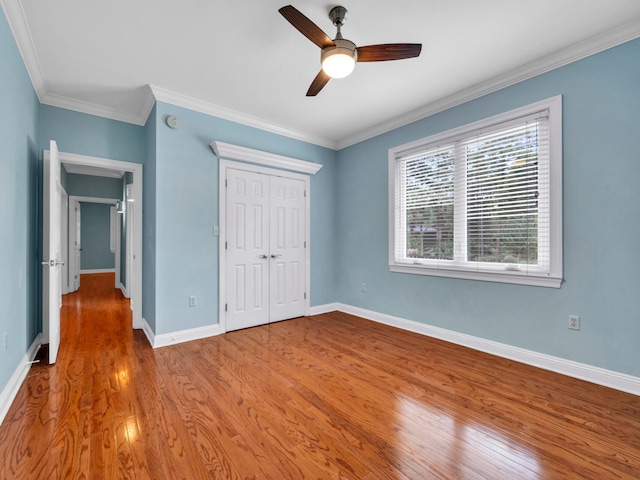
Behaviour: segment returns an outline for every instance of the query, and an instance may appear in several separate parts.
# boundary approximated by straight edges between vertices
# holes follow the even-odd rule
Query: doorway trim
[[[114,198],[93,197],[72,195],[69,196],[70,204],[75,207],[76,203],[88,203],[105,204],[109,205],[113,208],[119,200]],[[77,240],[75,232],[76,213],[74,207],[74,212],[68,215],[69,220],[74,220],[68,222],[68,238],[74,241],[74,245]],[[120,251],[120,246],[117,244],[115,255],[116,262],[115,263],[116,281],[115,288],[121,289],[122,287],[118,281],[120,271],[120,267],[117,261],[119,258]],[[74,267],[74,275],[77,270],[78,275],[85,273],[99,273],[99,271],[83,271],[80,266],[75,263],[75,254],[73,263]],[[80,209],[80,217],[82,217],[82,212]],[[69,242],[69,250],[71,247],[71,242]],[[71,268],[71,261],[69,265]],[[110,270],[104,270],[105,272]]]
[[[135,163],[96,157],[60,152],[60,162],[64,163],[94,167],[105,169],[116,170],[132,173],[133,180],[132,187],[132,198],[126,207],[134,209],[134,222],[132,230],[132,240],[133,266],[132,270],[133,276],[132,288],[126,287],[131,298],[132,320],[132,329],[143,329],[142,308],[142,241],[143,175],[143,165]]]
[[[61,185],[61,256],[62,254],[61,260],[64,262],[61,269],[62,277],[61,294],[64,295],[69,293],[69,228],[68,224],[69,218],[69,197],[65,189]]]
[[[310,274],[310,252],[311,248],[310,235],[310,206],[311,202],[310,179],[310,174],[316,174],[323,166],[319,164],[220,142],[212,142],[211,148],[219,159],[219,252],[218,260],[219,310],[219,333],[226,333],[226,314],[225,310],[226,288],[226,256],[225,252],[226,234],[226,168],[232,168],[252,172],[304,180],[306,185],[306,220],[305,233],[307,244],[306,252],[305,285],[306,296],[305,303],[305,315],[310,315],[310,299],[311,295]],[[231,160],[239,160],[246,163],[241,163]]]

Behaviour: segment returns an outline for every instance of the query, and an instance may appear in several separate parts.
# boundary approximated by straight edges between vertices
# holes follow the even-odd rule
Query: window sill
[[[486,272],[475,271],[440,268],[431,268],[420,265],[420,266],[392,264],[389,267],[391,272],[434,276],[473,280],[544,287],[553,288],[560,288],[562,281],[562,277],[524,275],[520,273],[507,271],[501,272]]]

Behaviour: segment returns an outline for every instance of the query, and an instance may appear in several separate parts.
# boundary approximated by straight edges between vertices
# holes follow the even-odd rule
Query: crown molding
[[[145,125],[152,110],[155,105],[156,99],[154,93],[149,85],[145,85],[147,91],[145,99],[139,117],[141,121],[140,125]]]
[[[320,146],[335,149],[335,142],[308,133],[293,129],[236,111],[231,109],[210,103],[153,85],[149,85],[154,94],[156,100],[159,101],[220,118],[273,133]]]
[[[24,11],[19,0],[0,0],[0,4],[7,20],[7,22],[12,33],[36,94],[41,103],[46,92],[46,85],[39,59],[34,47],[34,44]]]
[[[526,80],[622,44],[640,37],[640,17],[618,27],[575,44],[505,73],[448,96],[408,113],[336,142],[336,150],[342,149],[417,121]]]
[[[64,96],[50,93],[46,93],[40,100],[42,104],[48,105],[61,108],[105,118],[109,119],[133,124],[143,126],[146,121],[146,117],[144,113],[134,114],[113,108]]]

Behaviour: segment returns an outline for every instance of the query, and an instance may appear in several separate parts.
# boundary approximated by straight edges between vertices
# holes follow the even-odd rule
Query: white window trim
[[[556,96],[476,122],[390,149],[388,158],[389,230],[389,267],[391,272],[425,275],[545,287],[560,288],[563,278],[562,197],[562,96]],[[422,264],[410,264],[395,262],[396,194],[395,190],[396,158],[405,152],[421,148],[428,144],[442,142],[521,117],[547,109],[549,110],[549,133],[550,137],[549,154],[550,236],[549,240],[550,246],[549,270],[543,274],[524,274],[520,271],[496,270],[487,269],[480,271],[457,265],[440,266],[436,268]]]

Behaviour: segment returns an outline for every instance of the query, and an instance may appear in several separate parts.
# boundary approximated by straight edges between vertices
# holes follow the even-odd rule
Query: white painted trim
[[[70,250],[69,261],[69,293],[77,291],[79,287],[80,269],[80,256],[76,248],[78,241],[78,224],[81,220],[81,206],[79,202],[73,199],[73,196],[69,196],[69,219],[68,223],[69,231],[69,246]]]
[[[225,258],[226,226],[226,176],[225,169],[230,168],[276,176],[303,181],[307,192],[305,213],[306,217],[305,233],[307,245],[305,263],[306,272],[305,279],[306,284],[305,315],[310,315],[311,281],[311,267],[310,252],[311,248],[310,219],[310,208],[311,202],[310,179],[309,175],[291,172],[244,163],[239,163],[223,159],[219,159],[219,166],[219,247],[218,267],[219,305],[219,323],[220,333],[226,333],[226,314],[225,310],[226,288]]]
[[[82,196],[70,195],[69,198],[75,200],[79,202],[91,203],[106,204],[110,204],[115,206],[119,199],[109,198],[94,197]]]
[[[12,33],[36,94],[41,103],[46,91],[46,85],[40,61],[35,49],[29,26],[26,20],[26,16],[21,4],[20,0],[0,0],[1,5]]]
[[[220,334],[219,324],[212,325],[164,334],[156,335],[154,336],[152,346],[154,348],[159,348],[167,346],[216,336]]]
[[[142,329],[150,345],[153,347],[155,339],[155,335],[152,328],[148,323],[145,318],[142,318]]]
[[[491,282],[523,285],[552,288],[560,288],[563,280],[562,276],[558,277],[552,276],[547,277],[543,276],[527,275],[518,274],[518,272],[504,271],[482,271],[447,269],[442,267],[436,268],[432,268],[422,265],[409,265],[395,264],[389,266],[390,272],[431,276]]]
[[[217,141],[214,141],[210,146],[218,158],[222,159],[235,160],[265,166],[272,168],[288,170],[309,175],[314,175],[322,168],[322,164],[315,163],[275,154],[239,146]]]
[[[120,282],[118,287],[122,293],[125,298],[128,298],[127,292],[125,286]]]
[[[307,132],[303,132],[286,126],[281,125],[234,110],[166,89],[153,85],[149,85],[157,101],[159,101],[205,114],[234,122],[298,140],[333,149],[335,148],[335,142]]]
[[[69,281],[69,197],[65,189],[61,186],[61,259],[64,263],[61,267],[61,291],[62,295],[70,294]]]
[[[134,266],[134,281],[132,286],[127,285],[127,290],[130,295],[133,313],[132,318],[132,328],[138,329],[143,327],[142,320],[142,242],[143,180],[143,165],[135,163],[90,156],[59,152],[60,161],[62,162],[108,169],[120,170],[132,173],[133,179],[132,187],[134,201],[129,203],[127,208],[132,208],[131,203],[135,210],[133,232],[133,253],[137,260]]]
[[[110,273],[115,273],[115,268],[110,268],[112,269],[81,269],[80,272],[81,275],[91,274]]]
[[[65,96],[49,92],[46,92],[41,99],[41,103],[55,107],[61,108],[122,122],[143,126],[144,124],[142,112],[136,113],[129,112],[114,108]]]
[[[109,178],[121,179],[125,173],[123,171],[111,170],[107,170],[99,168],[91,167],[85,165],[69,164],[62,164],[65,170],[69,174],[86,175],[102,177]]]
[[[456,344],[546,370],[636,395],[640,395],[640,377],[633,376],[541,353],[437,327],[341,303],[334,303],[313,307],[314,311],[326,313],[330,311],[339,311],[380,323]]]
[[[13,374],[0,394],[0,425],[2,424],[17,394],[29,371],[32,362],[35,358],[39,349],[42,344],[43,338],[43,334],[38,334],[27,351]]]
[[[328,313],[335,311],[340,310],[341,304],[337,303],[332,303],[328,304],[321,305],[310,307],[309,315],[318,315]]]

